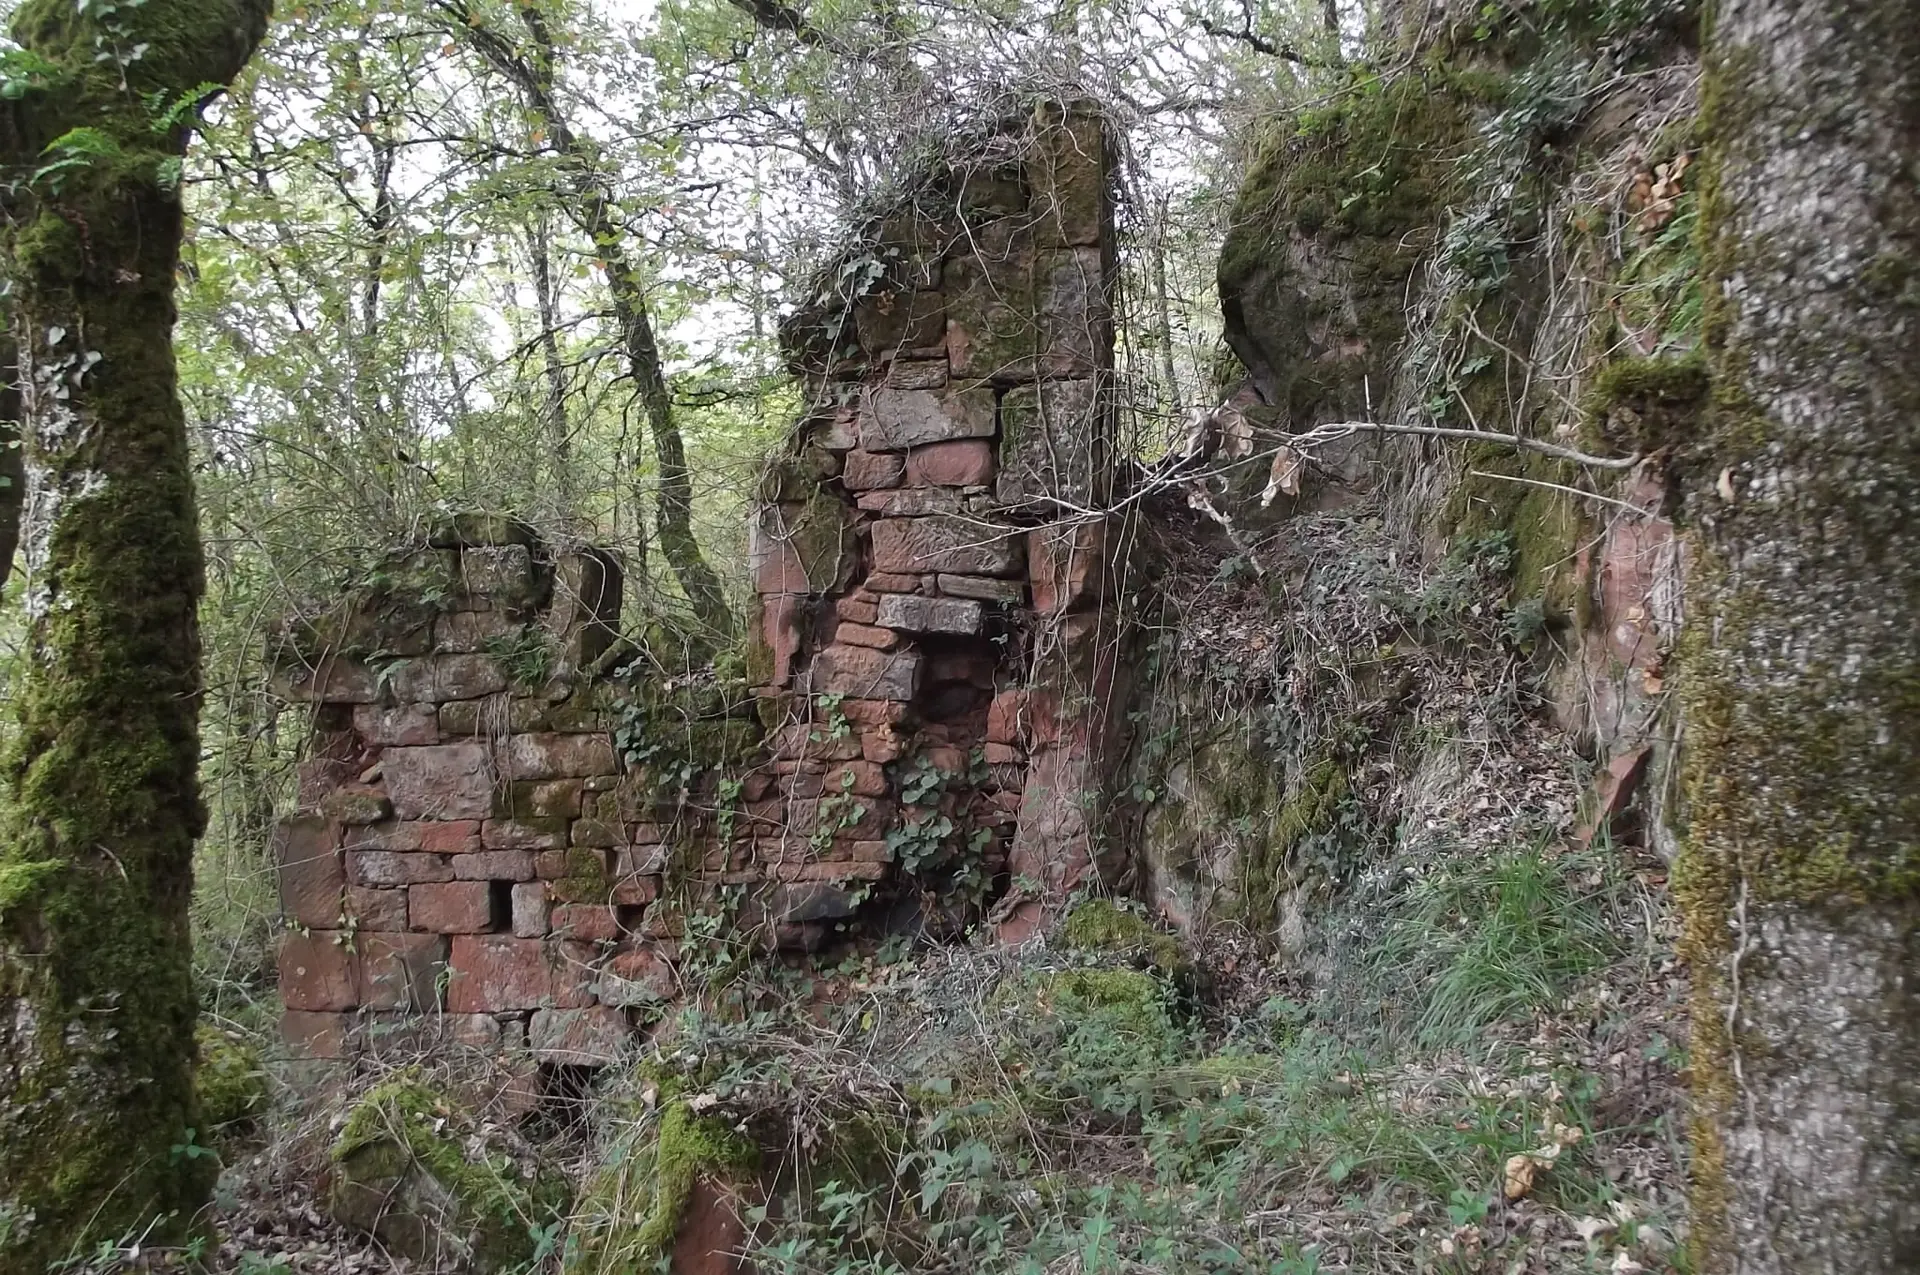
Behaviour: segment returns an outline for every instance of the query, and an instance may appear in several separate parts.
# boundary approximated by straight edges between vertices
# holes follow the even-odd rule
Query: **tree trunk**
[[[606,275],[624,351],[648,421],[655,462],[655,516],[658,547],[678,581],[702,630],[701,644],[731,636],[735,627],[720,579],[705,558],[691,526],[692,484],[683,438],[676,423],[641,275],[622,247],[627,235],[614,216],[612,194],[588,144],[572,131],[552,92],[555,46],[541,13],[525,5],[518,12],[535,47],[533,61],[478,19],[461,0],[442,0],[441,8],[452,18],[450,33],[469,42],[494,69],[520,89],[532,114],[542,122],[554,151],[562,160],[578,204],[573,214],[594,245],[595,254]]]
[[[557,339],[559,315],[551,267],[552,250],[546,211],[539,212],[527,233],[538,318],[541,326],[539,341],[546,383],[546,397],[542,414],[548,443],[548,466],[553,478],[557,504],[563,519],[570,523],[576,511],[573,496],[571,436],[566,407],[567,377]]]
[[[1708,41],[1706,236],[1714,399],[1688,503],[1693,530],[1685,688],[1689,782],[1687,841],[1678,880],[1694,977],[1695,1267],[1704,1272],[1884,1272],[1920,1270],[1920,704],[1920,216],[1920,27],[1905,0],[1721,0]]]
[[[196,1145],[193,1082],[195,1002],[188,921],[193,844],[204,817],[195,782],[200,674],[196,610],[203,574],[184,420],[175,390],[173,285],[183,227],[177,164],[187,142],[192,93],[235,76],[265,32],[268,0],[149,0],[140,7],[29,0],[14,18],[14,37],[55,69],[12,91],[0,117],[0,148],[10,169],[4,241],[23,391],[22,430],[29,502],[23,533],[28,634],[17,700],[19,727],[3,768],[8,804],[0,847],[0,1271],[34,1271],[101,1238],[180,1235],[205,1199],[213,1159]]]

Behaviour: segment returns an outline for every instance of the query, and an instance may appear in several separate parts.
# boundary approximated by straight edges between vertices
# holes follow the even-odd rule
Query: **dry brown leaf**
[[[1505,1199],[1516,1200],[1524,1197],[1533,1189],[1536,1163],[1532,1156],[1523,1153],[1511,1156],[1505,1163],[1503,1177],[1503,1187]]]
[[[1254,442],[1252,423],[1242,412],[1230,407],[1216,409],[1215,418],[1221,427],[1225,454],[1229,459],[1241,459],[1252,455]]]
[[[1268,507],[1279,493],[1297,497],[1301,488],[1301,479],[1305,462],[1300,453],[1285,445],[1280,445],[1276,449],[1268,480],[1260,501],[1262,507]]]

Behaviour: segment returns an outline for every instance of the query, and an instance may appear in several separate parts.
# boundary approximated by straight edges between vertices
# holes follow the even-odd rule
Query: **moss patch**
[[[195,1079],[203,1117],[208,1128],[215,1130],[249,1121],[265,1110],[268,1099],[266,1075],[256,1050],[203,1022],[196,1030],[199,1058]]]
[[[1108,899],[1090,899],[1073,909],[1062,923],[1061,938],[1068,949],[1107,953],[1124,956],[1142,955],[1157,969],[1170,973],[1184,965],[1179,945],[1173,937],[1156,930],[1142,915],[1124,910]]]
[[[568,1245],[567,1275],[608,1275],[648,1269],[670,1251],[697,1182],[705,1178],[740,1184],[759,1169],[759,1147],[717,1117],[694,1113],[675,1076],[651,1080],[662,1106],[657,1117],[640,1111],[608,1148],[578,1206]]]
[[[460,1112],[443,1096],[412,1076],[403,1076],[372,1089],[355,1104],[331,1151],[335,1171],[329,1206],[340,1221],[377,1235],[393,1250],[423,1262],[456,1255],[481,1272],[509,1271],[527,1265],[537,1252],[537,1236],[567,1211],[565,1182],[550,1173],[536,1172],[529,1180],[511,1159],[489,1150]]]

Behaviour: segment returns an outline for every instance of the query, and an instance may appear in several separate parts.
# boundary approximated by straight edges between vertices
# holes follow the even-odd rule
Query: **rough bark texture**
[[[3,770],[9,809],[0,846],[0,1272],[36,1271],[94,1239],[178,1234],[204,1199],[213,1160],[194,1151],[193,1022],[188,913],[193,842],[204,821],[195,783],[199,681],[196,613],[202,570],[183,416],[175,393],[173,284],[183,224],[173,160],[185,150],[190,105],[181,96],[236,75],[265,31],[267,0],[151,0],[139,7],[31,0],[16,14],[14,36],[46,63],[0,118],[0,144],[11,178],[5,246],[21,372],[27,507],[23,536],[29,630],[18,701],[19,729]],[[78,161],[49,174],[44,164],[75,155]]]
[[[1920,489],[1920,29],[1905,0],[1724,0],[1714,18],[1709,44],[1707,246],[1714,291],[1709,321],[1715,396],[1690,505],[1699,548],[1690,584],[1688,717],[1690,822],[1681,883],[1696,982],[1696,1267],[1710,1272],[1889,1272],[1920,1267],[1920,898]]]

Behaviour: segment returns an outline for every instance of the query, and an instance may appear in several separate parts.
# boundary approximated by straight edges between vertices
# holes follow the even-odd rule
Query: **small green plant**
[[[511,683],[524,688],[536,688],[548,681],[556,654],[554,637],[544,626],[526,623],[506,633],[489,638],[485,644],[487,653],[498,661]]]

